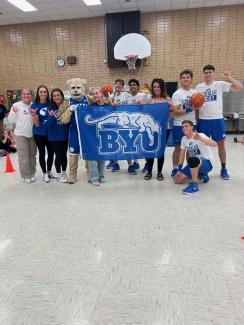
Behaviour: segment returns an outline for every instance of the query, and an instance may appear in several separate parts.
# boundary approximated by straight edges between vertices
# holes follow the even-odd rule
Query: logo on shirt
[[[190,141],[187,147],[187,149],[189,153],[190,157],[194,157],[202,154],[201,153],[201,152],[197,144],[194,144],[194,143]]]
[[[48,110],[48,108],[46,107],[42,108],[41,108],[39,112],[40,115],[44,117],[47,116]]]
[[[182,99],[182,106],[185,110],[189,112],[192,111],[192,106],[191,108],[190,102],[191,96],[187,96],[187,98]]]
[[[204,93],[205,98],[205,102],[217,101],[217,90],[215,90],[208,88]]]

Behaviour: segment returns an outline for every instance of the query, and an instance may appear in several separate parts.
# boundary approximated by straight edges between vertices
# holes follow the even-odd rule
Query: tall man
[[[204,82],[196,86],[195,90],[204,94],[205,98],[205,102],[199,112],[198,130],[203,133],[210,137],[217,142],[218,148],[218,152],[221,163],[221,170],[220,175],[224,180],[228,180],[230,177],[226,168],[226,156],[225,141],[224,143],[226,137],[225,132],[225,124],[223,116],[223,103],[222,96],[223,92],[236,91],[240,91],[244,88],[238,81],[232,78],[230,72],[226,71],[221,76],[225,81],[214,81],[214,75],[215,67],[212,65],[206,65],[203,69],[203,74]]]
[[[174,117],[173,128],[173,140],[175,148],[173,154],[172,158],[173,164],[173,169],[171,175],[173,178],[178,171],[177,167],[179,162],[179,158],[180,150],[181,140],[184,135],[182,128],[182,123],[184,120],[188,120],[192,121],[193,125],[196,126],[196,119],[194,107],[190,106],[190,102],[191,96],[196,92],[191,87],[193,76],[193,72],[188,69],[184,69],[180,74],[180,81],[181,87],[174,93],[172,97]]]

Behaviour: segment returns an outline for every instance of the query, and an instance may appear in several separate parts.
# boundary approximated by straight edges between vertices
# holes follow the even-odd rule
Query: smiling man
[[[226,160],[225,137],[226,139],[225,130],[225,122],[223,116],[223,100],[222,98],[223,92],[235,91],[235,92],[243,90],[243,85],[236,80],[232,78],[231,74],[227,71],[220,75],[225,81],[215,81],[214,78],[215,67],[211,64],[204,66],[203,70],[203,74],[204,82],[196,86],[195,90],[201,92],[205,97],[205,102],[202,107],[199,113],[198,130],[203,133],[210,137],[217,142],[219,158],[221,162],[221,170],[220,175],[224,180],[228,180],[230,177],[226,168]]]
[[[182,121],[187,120],[192,121],[193,125],[196,126],[196,119],[194,107],[190,106],[190,101],[191,97],[195,92],[191,87],[192,82],[193,78],[193,72],[188,69],[184,69],[180,74],[180,81],[181,87],[174,93],[172,97],[174,117],[173,132],[173,140],[175,148],[173,154],[172,158],[173,164],[173,169],[171,175],[173,178],[178,170],[177,167],[179,160],[180,148],[181,140],[184,135],[182,128]]]
[[[198,184],[198,179],[203,183],[207,183],[209,180],[208,173],[212,170],[213,156],[210,147],[214,147],[217,145],[216,142],[211,139],[204,134],[193,130],[193,125],[192,121],[186,120],[182,122],[182,128],[184,135],[181,141],[181,148],[179,160],[178,170],[174,178],[175,183],[184,183],[187,179],[191,179],[191,181],[186,188],[185,187],[182,191],[183,194],[191,194],[199,191]],[[187,160],[187,166],[183,167],[184,162],[187,150],[189,157]]]

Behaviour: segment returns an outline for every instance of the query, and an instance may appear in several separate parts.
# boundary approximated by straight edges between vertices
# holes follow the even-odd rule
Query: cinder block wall
[[[142,83],[146,81],[150,82],[155,77],[161,77],[168,81],[176,81],[181,70],[186,67],[192,68],[194,72],[194,83],[201,81],[201,70],[203,65],[209,63],[216,65],[217,71],[230,70],[235,78],[244,80],[244,5],[213,8],[208,8],[141,14],[141,30],[148,30],[147,36],[152,46],[152,55],[148,60],[148,66],[139,68],[135,71],[128,72],[127,68],[110,70],[104,62],[106,58],[106,40],[104,30],[104,21],[103,17],[88,19],[82,19],[4,26],[0,26],[0,93],[8,89],[20,89],[24,87],[34,88],[43,83],[51,88],[57,86],[67,90],[66,80],[73,77],[86,77],[90,86],[99,85],[105,81],[112,83],[117,77],[124,78],[126,82],[132,77],[138,78]],[[68,66],[62,71],[57,70],[54,63],[56,56],[66,57],[71,55],[77,56],[79,62],[74,66]]]

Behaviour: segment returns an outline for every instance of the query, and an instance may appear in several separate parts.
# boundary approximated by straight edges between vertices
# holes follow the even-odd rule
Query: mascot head
[[[69,80],[68,79],[67,83],[69,87],[70,93],[72,98],[76,100],[82,99],[85,94],[86,90],[87,79],[74,78]]]

